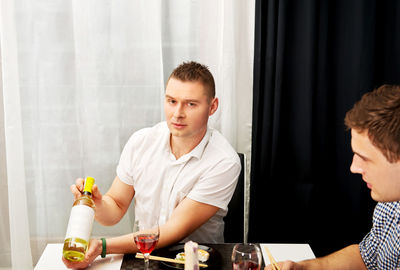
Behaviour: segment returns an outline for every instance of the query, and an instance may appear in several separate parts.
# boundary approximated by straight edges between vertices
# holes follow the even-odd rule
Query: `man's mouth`
[[[372,189],[372,184],[369,183],[363,179],[366,183],[368,188],[371,189]]]
[[[187,125],[180,123],[175,123],[173,122],[171,123],[174,128],[181,129],[185,127]]]

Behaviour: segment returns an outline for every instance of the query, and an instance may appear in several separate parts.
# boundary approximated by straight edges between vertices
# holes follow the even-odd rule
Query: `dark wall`
[[[352,157],[350,134],[345,128],[343,119],[346,113],[363,94],[385,83],[400,83],[400,15],[400,1],[373,1],[369,0],[351,1],[300,1],[256,0],[255,55],[254,62],[253,124],[250,227],[249,240],[253,242],[309,242],[317,256],[321,256],[353,243],[358,243],[370,229],[373,208],[375,204],[370,197],[369,192],[359,175],[352,175],[349,170]]]

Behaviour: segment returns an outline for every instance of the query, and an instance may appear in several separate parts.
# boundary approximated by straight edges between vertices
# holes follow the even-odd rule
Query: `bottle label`
[[[70,238],[80,238],[89,241],[95,213],[93,208],[85,205],[77,205],[72,207],[66,235],[65,239]]]

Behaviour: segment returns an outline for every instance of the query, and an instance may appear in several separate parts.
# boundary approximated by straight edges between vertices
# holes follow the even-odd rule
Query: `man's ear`
[[[218,108],[219,101],[218,98],[214,97],[216,98],[212,98],[214,99],[212,100],[210,105],[209,116],[213,115]]]

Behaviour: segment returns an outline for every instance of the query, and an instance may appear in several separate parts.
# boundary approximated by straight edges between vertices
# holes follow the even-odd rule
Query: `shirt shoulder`
[[[210,156],[215,159],[223,160],[232,162],[240,165],[240,160],[237,152],[236,151],[228,141],[219,131],[215,129],[211,129],[211,132],[208,144],[205,150],[206,154]]]
[[[133,185],[137,175],[140,171],[140,169],[145,167],[145,163],[151,158],[149,152],[159,151],[166,140],[166,136],[168,135],[168,128],[165,122],[161,122],[152,127],[144,128],[134,132],[128,140],[123,149],[121,154],[119,163],[117,167],[117,176],[124,182],[128,184]]]
[[[398,202],[378,202],[374,210],[373,221],[374,225],[379,225],[395,218],[400,218],[400,202],[396,201]]]

